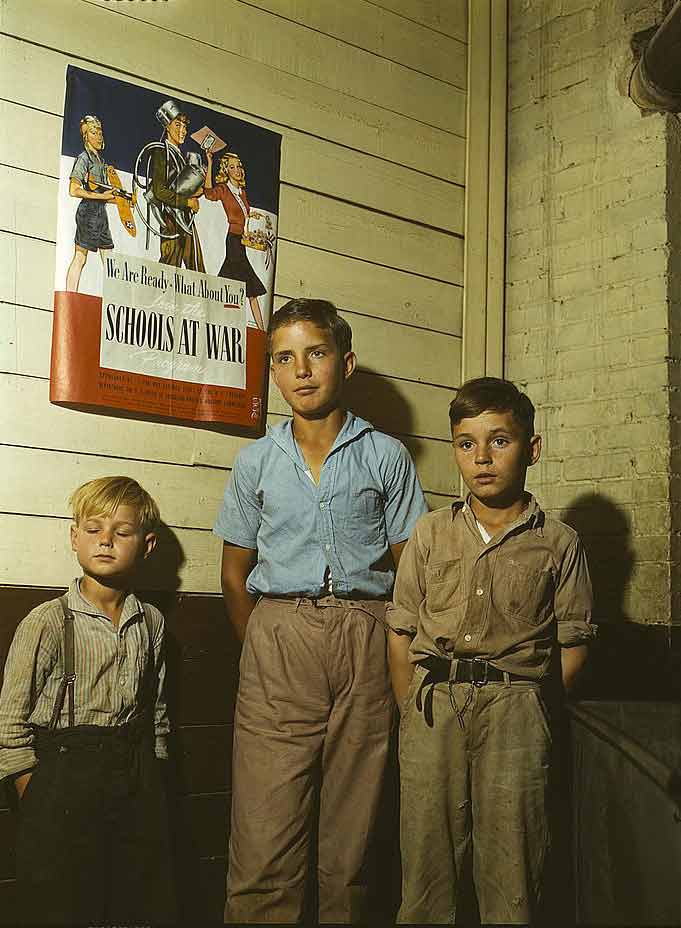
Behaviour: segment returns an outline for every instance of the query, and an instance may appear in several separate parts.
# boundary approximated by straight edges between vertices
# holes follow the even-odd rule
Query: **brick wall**
[[[672,413],[678,417],[679,293],[673,276],[679,253],[670,239],[681,237],[678,220],[681,125],[672,117],[641,114],[625,94],[634,60],[630,45],[633,34],[660,21],[663,3],[650,0],[510,0],[509,145],[505,375],[524,386],[539,409],[538,425],[545,442],[542,462],[530,473],[530,487],[550,510],[580,528],[590,556],[600,622],[621,623],[625,620],[656,627],[668,644],[671,626],[679,622],[681,593],[672,566],[678,564],[681,491],[672,476],[672,459],[681,456],[681,437]]]

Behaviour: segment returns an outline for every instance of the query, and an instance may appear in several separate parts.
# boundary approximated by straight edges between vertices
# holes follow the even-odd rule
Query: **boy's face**
[[[273,378],[284,398],[293,411],[302,417],[310,419],[321,418],[340,406],[343,387],[355,369],[356,359],[353,351],[341,356],[331,333],[310,322],[302,321],[283,326],[273,333],[271,348],[271,370]]]
[[[125,581],[139,562],[149,556],[156,544],[156,535],[151,532],[145,534],[139,523],[137,511],[129,505],[120,505],[111,516],[89,515],[80,522],[71,526],[71,545],[85,574],[106,585],[116,586],[116,580]]]
[[[505,508],[511,506],[521,498],[524,488],[527,467],[535,463],[539,458],[541,450],[541,437],[536,435],[529,439],[524,431],[516,422],[511,412],[502,412],[487,410],[477,416],[464,419],[453,427],[452,434],[456,461],[464,482],[474,497],[491,508]]]

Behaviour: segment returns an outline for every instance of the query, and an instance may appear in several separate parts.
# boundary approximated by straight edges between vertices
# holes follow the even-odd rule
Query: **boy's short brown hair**
[[[535,409],[529,397],[523,393],[510,381],[494,377],[482,377],[466,381],[458,391],[449,408],[449,416],[452,429],[464,419],[475,417],[488,410],[499,412],[510,412],[518,425],[523,429],[529,441],[534,434],[534,419]]]
[[[160,522],[160,512],[156,501],[133,479],[126,476],[99,477],[84,484],[74,491],[68,500],[72,510],[74,522],[77,524],[91,516],[111,516],[120,505],[130,505],[137,513],[141,528],[146,533],[156,531]]]
[[[299,298],[290,300],[273,315],[269,326],[267,340],[267,348],[271,353],[272,337],[279,328],[299,322],[311,322],[319,328],[330,333],[342,357],[352,350],[352,331],[349,323],[339,315],[333,303],[320,299]]]

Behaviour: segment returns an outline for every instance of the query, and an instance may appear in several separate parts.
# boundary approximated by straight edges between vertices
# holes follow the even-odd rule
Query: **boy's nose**
[[[304,378],[309,377],[311,373],[309,364],[307,359],[302,359],[297,363],[296,368],[296,376],[299,378]]]
[[[491,454],[488,448],[482,446],[478,446],[475,456],[475,462],[479,464],[489,463],[491,459]]]

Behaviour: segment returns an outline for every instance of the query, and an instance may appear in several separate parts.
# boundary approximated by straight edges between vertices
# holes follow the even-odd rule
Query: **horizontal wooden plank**
[[[282,150],[281,181],[448,231],[461,232],[463,228],[464,190],[462,186],[431,177],[421,172],[290,130],[285,130]],[[0,100],[0,119],[5,129],[0,137],[0,163],[58,177],[62,124],[61,116],[18,103]],[[63,81],[64,60],[48,52],[46,62],[56,82]],[[0,40],[0,54],[6,43],[17,43],[5,38]],[[46,105],[55,103],[49,94]]]
[[[51,586],[59,584],[80,573],[68,541],[69,520],[25,515],[0,514],[0,583],[26,585]],[[210,532],[190,529],[177,529],[169,531],[145,570],[142,585],[150,589],[178,590],[215,593],[219,591],[219,564],[221,548],[221,541]]]
[[[389,216],[373,212],[301,189],[283,186],[281,190],[279,236],[288,240],[461,285],[463,278],[463,239]],[[0,165],[0,230],[55,242],[56,238],[57,218],[57,179]]]
[[[192,465],[198,449],[206,436],[210,435],[219,451],[220,466],[229,466],[234,457],[249,439],[184,426],[82,412],[54,405],[49,402],[49,384],[47,380],[11,374],[0,374],[0,433],[4,443],[29,447],[67,450],[72,452],[97,454],[123,460],[133,459]]]
[[[462,332],[462,287],[375,265],[355,259],[310,249],[293,243],[281,242],[279,246],[276,277],[276,293],[292,297],[325,297],[335,303],[339,308],[460,336]]]
[[[113,4],[107,0],[88,0],[107,15],[98,24],[101,31],[132,30],[126,18],[154,28],[158,42],[176,43],[179,36],[194,40],[193,56],[202,57],[204,48],[219,49],[230,57],[235,56],[252,67],[258,65],[348,96],[462,136],[465,132],[465,91],[457,88],[314,30],[301,28],[298,24],[234,0],[222,0],[218,7],[213,0],[194,0],[190,5],[182,3],[137,3]],[[117,20],[124,16],[124,26]]]
[[[354,331],[354,345],[360,359],[360,369],[348,384],[347,401],[358,413],[388,431],[447,439],[449,435],[447,412],[453,389],[459,382],[461,339],[377,321],[367,317],[347,314]],[[49,379],[52,313],[41,310],[0,303],[0,372]],[[269,412],[288,414],[288,409],[275,385],[270,382],[268,405]],[[433,358],[421,363],[419,355],[397,354],[397,347],[409,353],[410,345],[417,345],[419,351],[433,350]],[[431,377],[448,381],[442,385],[418,382]],[[396,353],[392,358],[388,349],[392,346]],[[398,376],[391,376],[391,368]],[[189,463],[184,459],[176,463]]]
[[[458,336],[462,335],[462,287],[375,265],[301,245],[284,241],[279,244],[275,287],[277,295],[288,298],[299,297],[323,297],[329,299],[343,310]],[[49,242],[0,232],[0,301],[48,310],[52,310],[56,246]]]
[[[342,3],[321,4],[316,0],[241,0],[246,4],[266,10],[293,21],[304,27],[313,29],[453,84],[461,88],[466,88],[466,47],[464,43],[403,18],[366,0],[346,0]]]
[[[463,41],[467,41],[467,30],[468,0],[371,0],[378,6],[384,9],[390,10],[408,19],[422,24],[432,29],[457,38]],[[474,0],[469,1],[474,7]]]
[[[116,465],[122,465],[124,474],[136,480],[157,500],[164,521],[172,527],[211,529],[221,503],[226,479],[225,473],[220,469],[138,461],[113,462],[111,458],[90,454],[76,454],[72,452],[0,445],[0,473],[4,474],[0,486],[0,512],[65,517],[69,515],[67,500],[74,489],[89,480],[117,473]],[[49,480],[35,480],[36,473],[49,474]]]
[[[348,312],[341,312],[353,329],[353,348],[358,357],[359,369],[372,373],[391,376],[453,388],[458,385],[461,362],[461,338],[410,326],[390,324],[384,320]],[[275,312],[287,301],[279,296],[274,302]]]
[[[352,205],[322,197],[310,192],[282,186],[281,191],[279,236],[290,241],[310,245],[340,254],[456,284],[463,284],[463,238],[412,224],[404,220],[368,211]]]
[[[428,174],[452,181],[461,181],[462,138],[299,78],[204,45],[199,47],[194,41],[160,32],[154,26],[138,23],[133,29],[124,16],[112,17],[106,10],[79,1],[74,16],[74,0],[51,0],[37,17],[22,0],[6,0],[3,6],[3,32],[11,38],[24,40],[13,55],[0,58],[0,85],[13,87],[17,81],[14,64],[29,70],[34,88],[14,97],[44,110],[45,91],[33,77],[39,73],[44,48],[58,50],[75,63],[93,70],[111,68],[132,82],[160,84],[165,92],[196,96],[210,105],[223,103],[236,115],[259,118],[409,166],[426,165]],[[183,67],[179,76],[177,62],[200,61],[201,67]],[[455,139],[459,139],[456,158],[451,158]],[[92,35],[98,35],[96,50],[92,43]],[[57,91],[63,94],[63,77]]]

